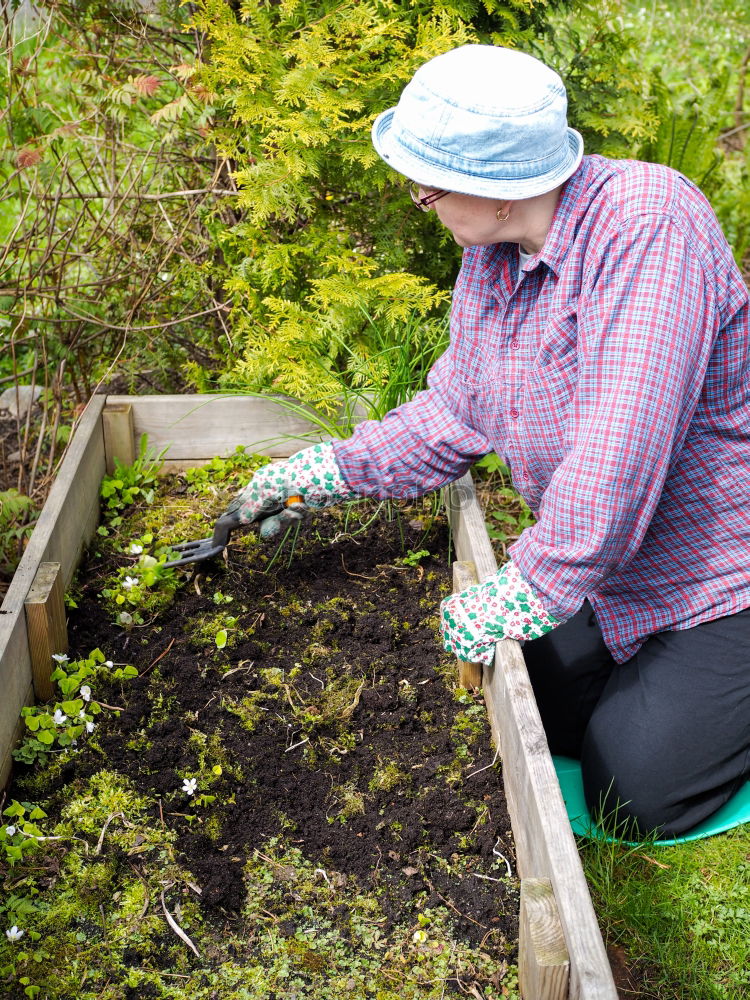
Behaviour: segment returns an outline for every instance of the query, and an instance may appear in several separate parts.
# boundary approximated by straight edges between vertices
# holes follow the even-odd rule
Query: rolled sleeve
[[[585,272],[577,313],[578,378],[571,405],[564,455],[542,496],[538,520],[511,548],[509,553],[551,614],[562,620],[568,619],[605,580],[628,563],[642,545],[670,470],[678,456],[697,405],[718,327],[712,290],[686,235],[666,216],[642,216],[628,221],[593,254]]]

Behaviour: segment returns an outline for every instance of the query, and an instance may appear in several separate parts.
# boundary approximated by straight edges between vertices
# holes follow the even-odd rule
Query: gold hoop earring
[[[498,209],[496,213],[496,217],[498,222],[503,223],[508,221],[510,214],[510,208],[508,208],[505,214],[501,214],[502,210]]]

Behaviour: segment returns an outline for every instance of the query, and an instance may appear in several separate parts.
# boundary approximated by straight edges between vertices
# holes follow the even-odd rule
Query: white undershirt
[[[525,252],[519,243],[518,247],[519,251],[518,276],[516,288],[522,279],[522,269],[527,262],[534,256],[534,254]]]

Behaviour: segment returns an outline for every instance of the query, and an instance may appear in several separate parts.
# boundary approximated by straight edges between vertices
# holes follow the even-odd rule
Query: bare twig
[[[175,933],[194,953],[200,959],[200,953],[188,935],[180,927],[174,919],[168,910],[165,901],[165,893],[163,889],[160,898],[163,911],[170,927]]]

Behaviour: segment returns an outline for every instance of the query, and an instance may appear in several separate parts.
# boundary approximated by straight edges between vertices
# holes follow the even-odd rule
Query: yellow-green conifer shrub
[[[397,3],[392,0],[264,0],[231,4],[221,0],[199,0],[194,21],[207,40],[198,74],[216,109],[212,139],[228,161],[239,189],[240,220],[217,235],[229,274],[226,285],[232,301],[232,338],[239,355],[220,384],[281,391],[318,403],[338,391],[341,371],[356,369],[385,347],[404,343],[400,332],[408,322],[426,324],[425,340],[434,340],[433,323],[446,312],[447,296],[459,263],[459,250],[431,217],[415,212],[404,187],[373,150],[369,131],[376,114],[394,103],[417,67],[432,57],[462,43],[489,39],[523,46],[540,32],[550,2],[525,0]],[[408,350],[419,352],[421,338],[412,338]]]

